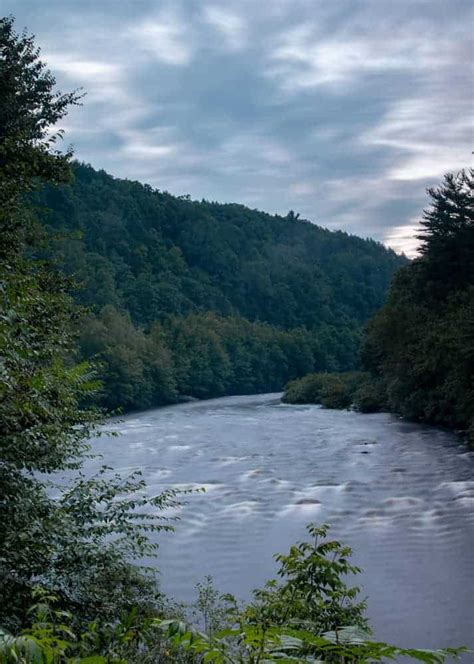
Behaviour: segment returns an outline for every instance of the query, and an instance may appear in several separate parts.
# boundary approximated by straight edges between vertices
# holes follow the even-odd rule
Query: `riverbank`
[[[282,402],[290,404],[311,404],[320,405],[329,409],[349,409],[362,413],[391,412],[396,416],[403,417],[403,414],[391,408],[390,400],[383,381],[374,377],[369,372],[346,372],[344,373],[319,373],[309,374],[304,377],[290,382],[286,387],[282,397]],[[440,427],[457,435],[469,449],[474,449],[474,436],[469,430],[461,430],[447,426],[428,417],[424,419],[404,417],[405,420]]]

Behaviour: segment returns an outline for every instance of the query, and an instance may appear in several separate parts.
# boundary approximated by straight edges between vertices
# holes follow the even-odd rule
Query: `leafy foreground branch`
[[[172,621],[162,621],[157,624],[164,632],[167,639],[170,643],[170,657],[174,653],[190,653],[196,657],[195,661],[212,662],[217,664],[246,662],[254,664],[266,662],[322,662],[359,663],[380,661],[384,658],[393,659],[400,657],[408,657],[421,662],[435,663],[444,662],[447,657],[458,655],[462,649],[449,649],[436,651],[398,648],[387,644],[370,640],[370,633],[357,626],[350,626],[324,633],[321,637],[307,631],[281,627],[267,627],[244,624],[235,629],[222,630],[210,638],[205,634],[189,630],[184,623]]]
[[[199,597],[195,607],[200,612],[204,630],[189,624],[180,617],[168,618],[145,614],[137,607],[121,619],[103,620],[97,619],[78,634],[74,628],[75,621],[71,612],[58,608],[58,599],[40,588],[35,593],[38,601],[31,611],[33,620],[30,628],[15,637],[4,630],[0,632],[0,662],[7,664],[137,663],[150,664],[154,662],[233,664],[275,662],[300,662],[352,664],[407,657],[430,664],[438,664],[465,651],[462,647],[435,651],[400,648],[373,640],[364,615],[365,603],[357,600],[359,588],[347,586],[343,577],[361,571],[348,562],[352,551],[338,542],[326,538],[327,526],[317,527],[310,525],[307,529],[312,540],[292,546],[288,555],[278,555],[280,582],[270,580],[263,589],[255,591],[253,600],[247,606],[240,606],[232,595],[218,596],[209,577],[204,584],[198,584]]]

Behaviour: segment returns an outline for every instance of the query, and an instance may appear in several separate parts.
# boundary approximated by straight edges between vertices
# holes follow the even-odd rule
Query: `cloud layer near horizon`
[[[239,202],[283,215],[293,208],[303,217],[327,227],[381,240],[399,251],[414,252],[413,229],[426,202],[425,187],[438,183],[444,172],[469,166],[473,140],[473,7],[470,0],[337,0],[331,3],[314,0],[153,1],[149,0],[2,0],[2,13],[15,15],[18,27],[34,33],[47,63],[64,91],[81,86],[88,92],[82,108],[73,109],[64,125],[67,141],[74,144],[77,157],[120,177],[137,179],[176,194],[188,193],[194,198]]]

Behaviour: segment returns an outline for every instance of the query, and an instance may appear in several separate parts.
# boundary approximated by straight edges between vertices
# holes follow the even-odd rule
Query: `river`
[[[354,562],[366,570],[358,580],[368,601],[368,613],[377,637],[403,646],[436,647],[465,644],[474,647],[474,454],[465,451],[453,434],[425,426],[407,423],[392,415],[325,410],[317,406],[293,406],[281,404],[278,394],[232,397],[179,405],[130,416],[107,427],[120,432],[119,438],[102,437],[93,444],[103,455],[103,461],[121,473],[141,469],[152,495],[167,487],[205,487],[206,492],[189,497],[174,534],[161,534],[158,562],[164,591],[185,602],[194,598],[194,584],[211,573],[218,589],[245,598],[275,572],[273,553],[286,551],[290,544],[305,537],[305,524],[312,521],[332,524],[331,534],[354,548]],[[100,461],[89,462],[89,469]]]

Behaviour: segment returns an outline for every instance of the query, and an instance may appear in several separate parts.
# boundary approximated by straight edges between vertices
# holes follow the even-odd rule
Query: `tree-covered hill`
[[[80,299],[90,305],[114,304],[125,308],[136,324],[148,324],[169,314],[182,315],[195,311],[211,310],[224,315],[239,315],[250,320],[264,321],[287,329],[303,325],[313,327],[323,323],[340,324],[346,317],[363,323],[383,304],[392,273],[405,261],[378,243],[327,230],[299,219],[291,212],[287,217],[273,216],[239,205],[198,202],[153,190],[149,186],[114,178],[104,172],[77,163],[74,183],[58,188],[46,188],[41,195],[41,204],[48,208],[47,221],[55,230],[81,231],[82,238],[70,239],[62,246],[64,268],[85,282]]]
[[[284,400],[293,403],[320,403],[329,407],[344,408],[353,405],[363,411],[390,410],[410,419],[468,431],[469,443],[474,444],[474,170],[463,170],[456,174],[447,174],[439,187],[429,189],[430,206],[424,211],[417,236],[420,241],[420,256],[399,270],[393,280],[386,303],[369,322],[362,348],[361,359],[368,373],[325,374],[317,373],[292,382],[284,395]]]
[[[428,189],[431,205],[424,213],[418,237],[421,241],[420,257],[398,272],[394,280],[386,303],[370,322],[363,350],[363,358],[366,366],[384,387],[389,409],[411,419],[462,429],[470,429],[470,442],[474,445],[474,170],[464,170],[456,174],[447,174],[439,187]]]
[[[107,406],[143,407],[174,400],[179,393],[207,396],[282,388],[286,381],[314,369],[350,369],[356,366],[361,327],[383,303],[393,272],[407,261],[376,242],[325,229],[300,219],[291,211],[286,217],[274,216],[239,205],[192,201],[187,197],[176,197],[136,182],[120,180],[86,165],[74,164],[74,181],[60,187],[47,186],[33,200],[53,239],[54,255],[61,269],[74,276],[81,286],[76,297],[94,313],[84,327],[82,347],[86,356],[93,354],[103,362],[105,382],[112,392],[104,399]],[[169,368],[165,388],[150,381],[151,356],[160,358],[161,374]],[[121,398],[117,385],[125,386]]]

